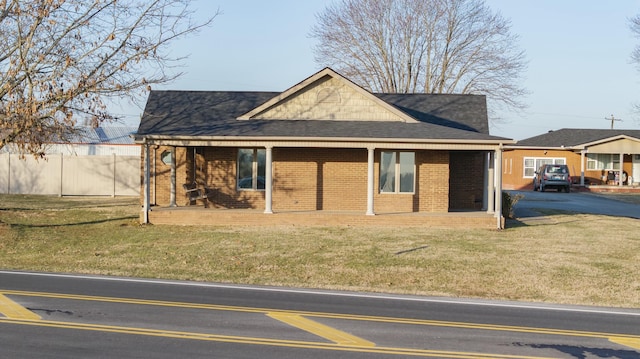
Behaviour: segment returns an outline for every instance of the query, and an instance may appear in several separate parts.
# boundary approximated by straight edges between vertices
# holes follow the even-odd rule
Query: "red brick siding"
[[[214,207],[235,208],[264,208],[264,191],[237,190],[237,182],[236,177],[237,169],[236,165],[237,157],[237,149],[228,147],[210,147],[204,149],[204,159],[205,163],[203,167],[205,172],[203,176],[208,187],[214,189],[214,196],[209,200]]]
[[[367,156],[367,151],[363,149],[320,149],[276,148],[273,154],[273,174],[274,178],[273,203],[273,209],[292,210],[366,210]]]
[[[273,211],[305,210],[321,210],[366,211],[367,197],[367,150],[363,149],[275,148],[273,152]],[[451,153],[451,171],[454,175],[450,178],[450,153],[446,151],[416,151],[416,174],[415,194],[382,194],[378,192],[380,150],[375,150],[375,183],[374,212],[447,212],[450,208],[477,208],[482,199],[482,180],[483,158],[481,153]],[[193,178],[215,190],[209,202],[213,208],[264,208],[264,191],[237,191],[236,186],[236,169],[237,149],[229,147],[184,148],[178,147],[176,151],[177,177],[177,205],[185,205],[185,195],[181,184],[193,182]],[[163,164],[160,160],[161,153],[170,147],[159,147],[155,152],[155,173],[156,205],[165,206],[169,205],[170,179],[170,166]],[[449,191],[450,185],[456,191]]]
[[[152,171],[151,195],[155,200],[155,205],[166,206],[170,205],[171,175],[171,166],[162,162],[161,157],[163,152],[167,151],[171,151],[171,147],[167,146],[160,146],[156,148],[151,148],[150,158],[151,160],[150,170]],[[186,148],[182,147],[176,147],[176,201],[179,206],[185,203],[186,197],[182,185],[187,182],[187,177],[188,173],[186,169]],[[141,193],[145,193],[142,189]]]
[[[376,151],[375,156],[375,186],[374,206],[375,212],[448,212],[448,198],[449,192],[448,188],[449,180],[449,152],[445,151],[416,151],[416,167],[415,190],[415,194],[399,194],[379,193],[379,171],[380,151]]]
[[[484,161],[485,155],[481,152],[471,152],[462,151],[458,152],[451,152],[450,159],[450,171],[451,177],[449,182],[450,186],[449,208],[454,210],[469,209],[480,210],[482,206],[482,201],[484,194]]]

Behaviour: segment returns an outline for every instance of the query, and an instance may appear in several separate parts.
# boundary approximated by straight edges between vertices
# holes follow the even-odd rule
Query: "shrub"
[[[518,201],[525,196],[522,194],[517,194],[513,196],[507,192],[503,191],[502,194],[502,213],[503,217],[508,218],[514,218],[514,207]]]

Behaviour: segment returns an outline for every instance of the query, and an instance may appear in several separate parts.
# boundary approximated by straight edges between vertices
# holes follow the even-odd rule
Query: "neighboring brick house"
[[[151,207],[182,207],[185,196],[184,184],[199,183],[211,190],[208,197],[209,208],[217,209],[259,209],[268,214],[295,211],[355,211],[363,216],[387,213],[445,213],[461,210],[491,212],[501,228],[500,204],[493,193],[501,193],[499,177],[493,177],[494,166],[500,165],[501,148],[514,140],[489,135],[485,96],[476,95],[376,94],[367,91],[330,69],[326,68],[283,92],[155,91],[151,92],[135,139],[146,148],[143,184],[144,221],[154,222]],[[266,222],[277,217],[264,215]]]
[[[534,173],[544,163],[568,164],[574,185],[587,187],[602,186],[616,186],[620,187],[637,185],[640,180],[640,130],[606,129],[560,129],[519,141],[514,145],[505,146],[505,151],[503,155],[503,189],[533,189],[532,184]],[[620,181],[620,171],[622,167],[622,181]]]

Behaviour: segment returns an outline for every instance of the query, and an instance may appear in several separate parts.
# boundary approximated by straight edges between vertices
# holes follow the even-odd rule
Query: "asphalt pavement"
[[[544,215],[542,215],[540,210],[547,209],[561,210],[570,212],[624,217],[640,219],[640,205],[621,201],[603,195],[599,195],[586,192],[572,192],[568,193],[549,191],[544,192],[530,191],[508,191],[512,196],[519,195],[523,196],[514,207],[514,214],[517,219],[522,219],[530,221],[534,220],[544,221]]]
[[[226,284],[110,277],[0,271],[0,356],[11,358],[111,358],[115,357],[138,358],[367,358],[426,357],[475,359],[484,358],[640,358],[640,310],[607,308],[380,294],[234,285]]]

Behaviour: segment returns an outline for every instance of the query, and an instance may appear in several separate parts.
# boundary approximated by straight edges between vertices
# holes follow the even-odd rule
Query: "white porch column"
[[[488,208],[488,203],[489,181],[489,177],[490,159],[491,157],[489,152],[488,152],[484,155],[483,180],[483,195],[482,210],[487,210]]]
[[[624,169],[623,171],[624,165],[624,154],[622,153],[619,154],[620,158],[620,168],[619,177],[619,181],[618,185],[621,186],[623,186],[623,175]]]
[[[495,208],[495,175],[494,171],[495,165],[495,154],[492,152],[488,152],[487,157],[488,164],[487,175],[487,213],[493,213]]]
[[[586,150],[581,150],[581,167],[580,186],[583,187],[584,187],[585,183],[584,179],[585,169],[585,156]]]
[[[375,148],[368,148],[368,159],[367,194],[367,210],[366,215],[375,215],[374,210],[374,191],[375,193],[374,184],[374,156]]]
[[[171,161],[170,184],[170,207],[176,207],[176,151],[176,147],[172,145],[171,150]]]
[[[502,150],[502,145],[500,145],[500,148],[495,151],[495,188],[495,216],[497,219],[497,228],[502,230]]]
[[[265,160],[265,209],[264,214],[273,214],[272,207],[272,151],[273,147],[266,147]]]
[[[148,225],[149,221],[150,199],[150,147],[148,143],[147,144],[145,138],[144,152],[145,150],[144,177],[144,195],[143,212],[144,210],[143,217],[143,223]]]

